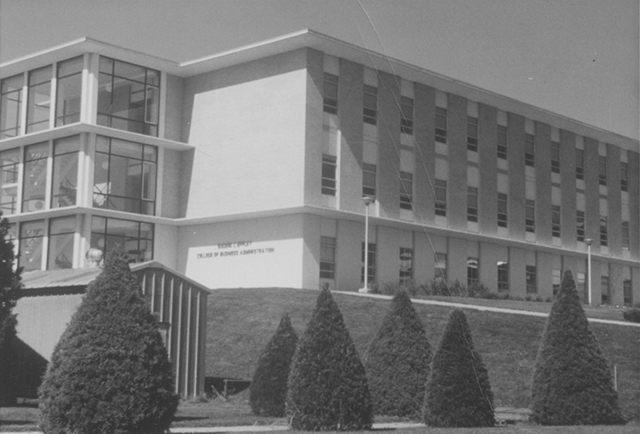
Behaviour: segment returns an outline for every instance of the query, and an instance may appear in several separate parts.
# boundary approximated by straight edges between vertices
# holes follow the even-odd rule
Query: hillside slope
[[[315,305],[318,291],[281,288],[217,289],[209,298],[206,376],[250,379],[256,366],[257,359],[276,329],[283,313],[289,313],[293,326],[299,334],[303,332]],[[546,318],[511,314],[484,312],[469,309],[465,310],[476,347],[488,369],[496,406],[528,407],[530,403],[529,390],[537,351]],[[592,328],[610,365],[617,367],[620,400],[625,418],[640,417],[640,328],[591,323]],[[370,299],[341,294],[334,294],[359,353],[362,358],[389,305],[389,301]],[[424,323],[430,344],[437,345],[445,326],[451,307],[414,305]],[[531,304],[540,309],[540,303]]]

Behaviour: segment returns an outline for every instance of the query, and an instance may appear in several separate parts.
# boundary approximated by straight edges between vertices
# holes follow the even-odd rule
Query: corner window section
[[[0,140],[7,138],[19,136],[21,132],[21,120],[22,98],[24,79],[22,74],[4,79],[0,82]]]
[[[54,141],[53,175],[52,186],[51,208],[56,208],[76,205],[78,171],[78,165],[80,142],[79,135],[67,138],[61,139]]]
[[[47,161],[49,154],[49,143],[41,143],[25,147],[25,156],[22,207],[22,212],[31,212],[44,210],[46,208],[45,204],[47,177]]]
[[[57,64],[57,80],[56,103],[56,110],[55,127],[75,123],[80,121],[80,115],[82,88],[83,57],[81,56]]]
[[[155,215],[157,147],[100,136],[97,141],[94,176],[93,205],[98,208],[103,208],[147,215]]]
[[[100,125],[152,136],[158,136],[159,101],[160,89],[160,73],[154,70],[101,56],[99,66],[98,125]]]
[[[69,269],[73,267],[74,245],[74,238],[76,223],[76,216],[50,219],[48,243],[48,261],[47,270],[60,269]]]
[[[17,213],[18,174],[20,158],[20,152],[18,148],[0,152],[0,209],[5,216]]]
[[[51,103],[51,90],[52,66],[48,66],[30,72],[28,82],[28,102],[26,132],[30,133],[44,130],[49,128],[49,118]]]
[[[127,256],[129,263],[145,262],[153,259],[154,228],[154,224],[126,220],[100,217],[94,216],[92,219],[91,242],[91,248],[100,250],[103,254],[102,258],[106,257],[107,253],[117,247],[121,248]]]

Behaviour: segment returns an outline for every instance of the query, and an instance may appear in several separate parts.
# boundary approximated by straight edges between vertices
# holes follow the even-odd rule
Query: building
[[[438,277],[465,283],[481,282],[490,288],[523,297],[529,294],[550,297],[560,282],[562,269],[571,269],[586,300],[586,281],[592,281],[593,302],[619,305],[640,302],[640,142],[442,76],[312,31],[306,30],[239,49],[180,64],[89,39],[78,40],[1,65],[0,152],[2,209],[13,223],[25,271],[87,267],[86,253],[92,248],[106,251],[120,243],[134,262],[154,260],[210,288],[282,286],[314,289],[326,283],[340,290],[354,291],[363,286],[364,215],[363,194],[377,199],[370,207],[369,275],[375,283],[426,282]],[[587,243],[592,240],[592,269],[587,273]]]

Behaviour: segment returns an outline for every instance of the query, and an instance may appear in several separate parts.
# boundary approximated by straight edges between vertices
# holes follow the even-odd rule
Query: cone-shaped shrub
[[[490,385],[488,374],[480,356],[474,348],[470,331],[465,315],[462,311],[457,309],[452,312],[442,337],[433,358],[429,378],[427,382],[424,409],[424,420],[427,425],[435,427],[486,427],[495,425],[493,406],[493,396]]]
[[[532,420],[545,425],[590,425],[615,424],[624,422],[618,404],[618,396],[613,386],[612,377],[597,341],[589,326],[588,321],[581,305],[571,272],[565,271],[561,289],[556,298],[548,318],[537,357],[532,386]]]
[[[285,416],[285,406],[287,390],[287,384],[291,363],[298,341],[297,335],[291,324],[289,316],[285,313],[274,335],[268,343],[260,358],[250,386],[250,405],[254,414],[261,416],[280,417]]]
[[[431,348],[422,322],[415,310],[409,297],[405,291],[399,291],[393,298],[389,310],[368,350],[365,362],[369,386],[373,401],[375,414],[408,417],[420,417],[424,401],[425,386],[428,376],[431,359]]]
[[[371,399],[365,371],[352,340],[345,326],[341,312],[328,289],[324,289],[319,294],[315,310],[305,332],[301,337],[293,359],[288,383],[287,412],[292,428],[299,430],[362,430],[371,428],[373,416]]]
[[[174,392],[172,369],[156,323],[122,252],[114,251],[107,258],[104,270],[91,285],[57,345],[39,391],[42,430],[48,434],[76,433],[81,434],[112,433],[159,433],[167,431],[177,407],[179,398]]]

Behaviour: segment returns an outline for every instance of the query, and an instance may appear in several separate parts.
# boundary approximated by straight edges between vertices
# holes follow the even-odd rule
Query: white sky
[[[176,61],[190,60],[306,28],[310,28],[479,87],[636,139],[640,136],[639,117],[639,42],[640,0],[250,0],[0,0],[0,62],[86,36]]]

